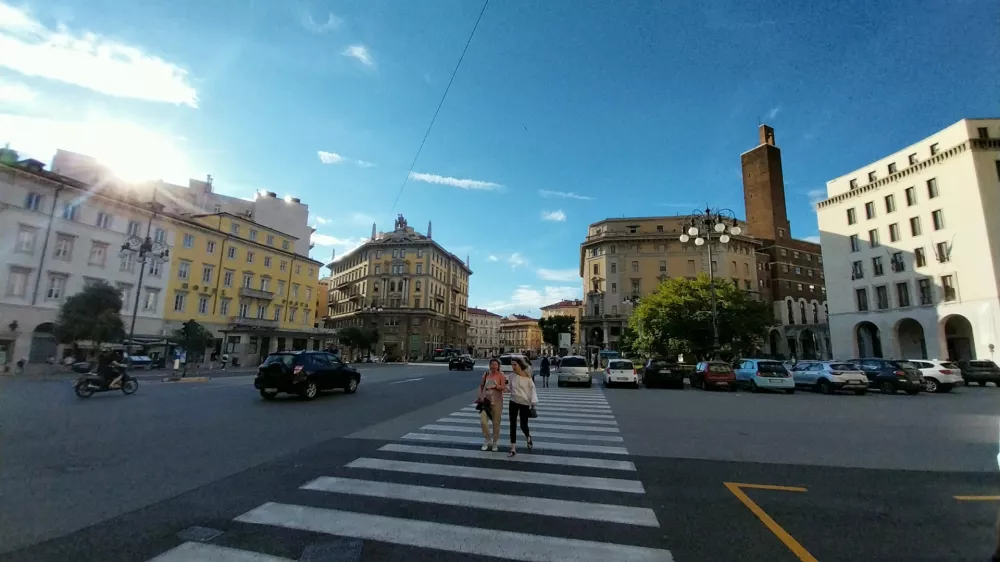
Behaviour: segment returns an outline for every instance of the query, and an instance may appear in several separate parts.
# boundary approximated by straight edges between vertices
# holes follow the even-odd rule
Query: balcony
[[[279,322],[275,320],[234,316],[228,318],[231,327],[247,327],[259,329],[277,329],[279,326]]]
[[[239,296],[242,297],[252,298],[272,301],[276,293],[245,287],[241,287],[239,290]]]

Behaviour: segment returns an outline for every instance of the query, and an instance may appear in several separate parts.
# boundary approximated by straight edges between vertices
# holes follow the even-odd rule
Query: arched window
[[[788,319],[788,324],[795,324],[794,312],[792,302],[791,300],[786,300],[787,313]]]
[[[819,324],[818,311],[818,304],[814,302],[812,307],[813,313],[813,323]]]
[[[799,304],[800,314],[800,320],[802,324],[806,324],[807,322],[805,302],[800,300]]]

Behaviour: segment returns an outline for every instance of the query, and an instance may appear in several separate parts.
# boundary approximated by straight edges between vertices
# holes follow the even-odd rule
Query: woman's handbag
[[[537,418],[538,414],[535,406],[533,404],[529,409],[528,414],[528,418]]]

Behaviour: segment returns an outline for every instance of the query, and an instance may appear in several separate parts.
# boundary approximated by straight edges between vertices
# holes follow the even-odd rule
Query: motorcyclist
[[[127,366],[123,361],[120,351],[111,352],[110,351],[100,354],[98,365],[98,373],[107,381],[109,381],[109,388],[114,389],[120,388],[124,374],[124,370]]]

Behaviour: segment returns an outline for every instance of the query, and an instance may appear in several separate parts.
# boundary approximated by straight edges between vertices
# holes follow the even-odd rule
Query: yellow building
[[[581,320],[583,312],[583,301],[579,299],[574,299],[570,300],[565,300],[549,305],[540,308],[542,317],[544,319],[556,316],[569,316],[574,318],[573,330],[574,340],[573,348],[579,346],[581,335]],[[549,345],[543,343],[543,352],[549,354],[555,353],[556,349]]]
[[[518,314],[512,314],[502,319],[500,327],[501,353],[522,353],[533,358],[538,356],[541,352],[542,344],[542,333],[538,323],[538,319]]]
[[[635,302],[656,290],[661,282],[672,277],[695,278],[699,273],[709,273],[709,256],[706,247],[680,241],[679,237],[690,227],[691,216],[607,219],[590,225],[585,239],[580,248],[580,272],[584,285],[584,298],[581,322],[581,343],[591,348],[616,349],[622,328],[626,325]],[[757,298],[759,289],[756,256],[762,242],[746,235],[735,236],[726,244],[713,240],[711,266],[717,280],[730,281]],[[737,221],[744,233],[748,230],[745,221]]]
[[[321,263],[293,252],[297,239],[285,233],[265,227],[245,217],[222,212],[213,214],[173,217],[177,230],[171,256],[164,316],[167,334],[171,333],[191,318],[216,333],[218,353],[227,353],[241,364],[255,365],[271,352],[286,349],[319,349],[326,346],[332,331],[316,327],[315,316],[316,297],[319,289],[318,275]]]

